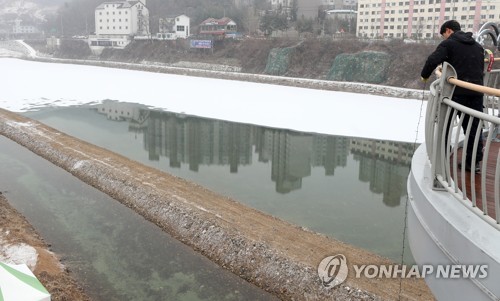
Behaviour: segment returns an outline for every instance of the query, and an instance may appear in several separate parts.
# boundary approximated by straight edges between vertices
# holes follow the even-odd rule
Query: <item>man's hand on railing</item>
[[[441,65],[437,67],[434,72],[438,78],[440,78],[442,74],[442,65]]]

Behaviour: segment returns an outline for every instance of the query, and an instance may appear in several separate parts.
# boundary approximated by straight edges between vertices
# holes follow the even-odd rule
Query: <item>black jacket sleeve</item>
[[[448,50],[446,46],[446,41],[442,41],[438,46],[434,52],[428,57],[426,62],[421,72],[421,77],[425,79],[429,78],[433,71],[436,67],[444,62],[448,57]]]

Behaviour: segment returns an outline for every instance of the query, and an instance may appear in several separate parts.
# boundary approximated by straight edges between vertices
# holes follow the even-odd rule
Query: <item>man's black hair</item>
[[[448,28],[454,31],[454,32],[462,30],[461,29],[461,27],[459,23],[455,20],[449,20],[442,24],[442,25],[440,29],[440,34],[443,35],[446,31]]]

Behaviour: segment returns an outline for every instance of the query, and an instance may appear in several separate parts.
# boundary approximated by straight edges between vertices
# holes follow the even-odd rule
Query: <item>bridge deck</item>
[[[466,171],[465,184],[465,188],[467,197],[474,202],[474,195],[476,206],[483,211],[483,199],[486,198],[486,202],[487,212],[490,217],[496,219],[495,196],[495,186],[500,186],[499,179],[497,179],[495,184],[495,174],[497,162],[497,159],[500,147],[500,142],[492,142],[490,147],[489,154],[483,154],[487,164],[485,177],[485,193],[483,193],[483,176],[484,170],[481,170],[481,173],[472,173]],[[458,179],[454,179],[458,184],[459,188],[463,190],[463,184],[461,180],[460,168],[458,171]],[[462,157],[462,149],[458,149],[457,156],[458,160],[460,161]],[[474,178],[474,190],[473,192],[471,183]],[[481,162],[481,168],[483,163]],[[452,174],[453,176],[453,169]]]

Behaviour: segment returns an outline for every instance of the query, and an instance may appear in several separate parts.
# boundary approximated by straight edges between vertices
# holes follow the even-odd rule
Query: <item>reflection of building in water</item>
[[[302,182],[302,178],[311,175],[311,158],[313,139],[312,135],[307,135],[281,130],[271,130],[272,134],[272,180],[276,182],[276,192],[285,193],[301,188]]]
[[[271,161],[271,178],[276,184],[276,192],[287,193],[301,188],[303,178],[311,175],[312,167],[324,167],[326,176],[334,175],[336,167],[346,167],[350,148],[354,154],[354,159],[360,162],[360,181],[369,182],[371,191],[384,194],[384,203],[390,206],[397,206],[406,190],[405,186],[412,149],[411,144],[380,141],[366,139],[307,134],[285,130],[280,130],[229,122],[188,116],[181,114],[149,110],[145,106],[107,101],[97,107],[99,113],[106,114],[110,120],[130,120],[129,130],[143,133],[143,143],[150,160],[159,161],[161,156],[168,157],[170,167],[180,168],[183,163],[188,165],[190,170],[198,171],[201,165],[229,165],[230,172],[235,173],[240,165],[252,164],[253,145],[258,156],[258,161],[266,163]]]
[[[350,142],[349,138],[323,135],[306,135],[285,130],[278,130],[263,128],[256,130],[256,151],[259,162],[267,162],[272,161],[272,180],[276,182],[276,188],[278,192],[286,193],[301,188],[302,178],[311,175],[311,167],[324,166],[326,175],[333,175],[336,167],[341,166],[346,167]]]
[[[107,100],[100,104],[96,105],[97,113],[105,114],[108,119],[115,120],[132,120],[138,123],[142,123],[147,117],[147,110],[145,113],[144,109],[147,107],[142,105],[131,103],[125,103]]]
[[[170,167],[180,167],[181,163],[188,163],[190,170],[197,171],[202,164],[230,165],[230,172],[237,172],[239,165],[250,164],[252,159],[252,143],[251,126],[207,119],[187,117],[170,113],[151,111],[147,123],[147,128],[145,136],[145,147],[149,152],[149,160],[159,160],[160,156],[170,157]]]
[[[377,156],[377,158],[400,163],[402,164],[409,165],[413,154],[413,148],[412,144],[408,143],[397,142],[389,141],[373,140],[360,138],[351,138],[351,150],[358,152],[370,154]]]
[[[383,203],[391,207],[400,205],[400,198],[406,194],[406,179],[409,171],[408,166],[411,159],[412,145],[408,143],[403,143],[352,138],[351,149],[354,155],[354,159],[360,162],[359,169],[359,180],[370,183],[370,190],[375,193],[383,193]]]
[[[313,147],[312,166],[324,166],[325,170],[325,175],[334,175],[335,168],[339,166],[344,167],[347,165],[347,159],[349,152],[350,138],[337,136],[315,135],[313,138]]]

